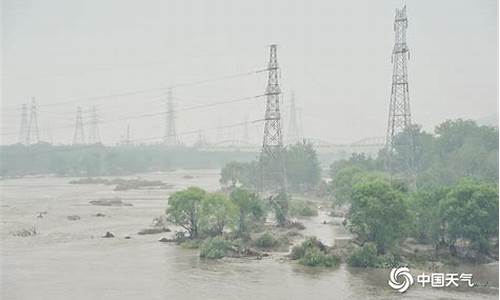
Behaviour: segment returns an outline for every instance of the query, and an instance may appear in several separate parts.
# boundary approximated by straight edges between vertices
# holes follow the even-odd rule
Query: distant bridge
[[[385,137],[369,137],[350,143],[334,143],[319,139],[306,139],[307,141],[312,143],[314,147],[317,151],[322,153],[335,152],[339,150],[342,150],[354,152],[376,152],[385,146]],[[211,144],[201,145],[197,148],[202,151],[232,151],[255,152],[259,152],[262,146],[260,145],[252,144],[247,141],[239,140],[224,140]]]

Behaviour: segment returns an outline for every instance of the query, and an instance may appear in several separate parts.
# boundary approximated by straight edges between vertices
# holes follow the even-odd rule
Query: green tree
[[[237,232],[240,237],[247,237],[249,232],[249,227],[251,223],[258,221],[263,220],[264,216],[264,209],[259,196],[255,193],[241,188],[237,188],[230,193],[230,198],[237,207],[238,212],[237,215]]]
[[[432,189],[418,192],[412,195],[409,200],[410,211],[413,225],[412,228],[412,234],[420,243],[430,243],[437,247],[440,242],[444,241],[444,221],[440,209],[440,205],[448,192],[448,188],[439,188],[437,189]]]
[[[321,170],[317,155],[312,144],[304,140],[288,147],[285,152],[285,164],[288,186],[293,190],[302,192],[311,190],[318,184],[321,179]]]
[[[237,212],[237,207],[225,194],[221,193],[211,193],[206,195],[203,199],[201,203],[201,216],[200,218],[201,226],[205,231],[212,232],[218,235],[222,235],[224,228],[228,225],[233,225],[235,221]]]
[[[464,180],[452,188],[440,205],[446,226],[446,232],[452,245],[458,238],[463,238],[471,241],[478,250],[483,253],[488,253],[488,239],[492,236],[498,235],[498,187],[488,184],[475,182],[468,180]]]
[[[289,209],[290,196],[283,192],[278,193],[280,194],[270,196],[269,201],[274,211],[277,224],[280,226],[288,225]]]
[[[221,171],[220,183],[224,185],[229,186],[233,188],[235,188],[238,183],[241,183],[243,175],[245,171],[245,167],[246,167],[244,163],[234,162],[230,162],[224,166]]]
[[[187,230],[191,238],[197,238],[199,233],[200,212],[202,199],[203,200],[207,193],[202,189],[197,187],[190,187],[184,190],[176,192],[171,195],[168,200],[167,217],[169,221]]]
[[[372,241],[376,244],[378,253],[383,254],[403,238],[407,230],[409,216],[406,203],[403,198],[403,194],[393,188],[389,182],[381,178],[370,178],[362,181],[354,186],[351,199],[351,207],[348,217],[350,229],[357,234],[362,241]]]

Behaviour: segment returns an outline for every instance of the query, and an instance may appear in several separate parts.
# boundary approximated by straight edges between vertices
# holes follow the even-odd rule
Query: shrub
[[[339,257],[332,254],[328,253],[328,248],[314,237],[309,237],[300,245],[293,247],[290,256],[291,260],[298,260],[300,264],[307,266],[319,266],[332,267],[338,265],[340,261]]]
[[[255,246],[259,247],[260,248],[272,248],[278,245],[279,245],[279,240],[274,237],[273,235],[268,232],[265,232],[265,233],[258,237],[255,241]]]
[[[340,263],[340,258],[336,256],[324,253],[317,248],[310,248],[305,250],[305,253],[303,257],[299,259],[299,263],[306,266],[320,266],[331,267],[336,266]]]
[[[201,242],[201,240],[194,240],[186,239],[180,243],[180,246],[186,249],[196,249],[200,248]]]
[[[305,201],[293,201],[291,204],[290,213],[292,216],[309,217],[313,216],[317,216],[318,214],[316,206],[313,202]]]
[[[376,246],[372,243],[366,243],[363,247],[357,249],[348,257],[347,262],[349,266],[356,267],[377,267],[379,264],[379,260],[377,256],[377,251]]]
[[[224,257],[225,256],[230,245],[230,243],[222,238],[223,237],[213,237],[215,238],[210,238],[206,240],[201,244],[200,249],[200,257],[204,258],[213,259],[219,259]]]

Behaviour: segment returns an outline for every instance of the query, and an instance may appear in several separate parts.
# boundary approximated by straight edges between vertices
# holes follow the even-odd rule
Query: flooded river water
[[[113,191],[113,186],[97,185],[72,185],[67,183],[73,178],[32,178],[1,180],[1,299],[121,299],[384,299],[498,299],[498,264],[475,266],[459,266],[450,271],[473,273],[475,281],[488,283],[488,287],[470,288],[425,288],[415,285],[404,295],[390,289],[387,284],[389,270],[348,268],[344,265],[334,269],[308,268],[289,261],[278,255],[261,259],[227,259],[211,261],[199,259],[197,250],[184,249],[174,244],[157,242],[163,235],[137,235],[138,231],[151,225],[152,219],[165,211],[168,194],[188,186],[195,185],[211,190],[219,189],[218,170],[178,171],[158,174],[142,174],[140,178],[161,180],[175,186],[170,190],[143,190]],[[335,237],[347,234],[338,226],[321,224],[329,217],[322,215],[315,218],[300,220],[308,227],[305,233],[317,235],[329,245]],[[134,206],[113,207],[93,206],[88,201],[117,196]],[[32,226],[36,227],[37,235],[30,237],[15,237],[12,233]],[[108,239],[100,238],[108,230],[117,237]],[[80,220],[67,220],[69,215],[78,215]],[[39,212],[47,212],[42,219],[37,217]],[[96,217],[96,213],[103,213],[105,217]]]

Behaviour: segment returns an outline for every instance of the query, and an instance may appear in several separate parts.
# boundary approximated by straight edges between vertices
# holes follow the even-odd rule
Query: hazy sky
[[[104,143],[117,143],[129,123],[134,140],[161,137],[164,133],[164,115],[140,117],[145,114],[161,113],[164,109],[165,89],[129,94],[134,92],[254,71],[265,68],[269,56],[268,44],[277,43],[284,99],[282,108],[288,116],[290,93],[294,90],[301,117],[304,135],[337,143],[351,142],[367,137],[384,135],[387,121],[392,69],[390,57],[394,40],[393,24],[395,8],[402,6],[403,2],[390,0],[318,1],[272,1],[266,0],[228,1],[198,1],[180,0],[160,1],[88,0],[84,1],[50,0],[39,1],[2,0],[2,143],[16,142],[20,121],[20,105],[35,96],[39,107],[39,124],[42,139],[49,139],[49,128],[54,143],[68,143],[72,140],[76,106],[82,106],[86,123],[90,106],[97,105],[100,119],[100,133]],[[497,113],[498,57],[497,0],[407,0],[409,20],[408,36],[411,58],[409,64],[410,92],[413,121],[429,129],[448,118],[483,118]],[[192,106],[259,95],[264,92],[267,78],[265,72],[224,80],[174,89],[178,131],[182,140],[189,143],[197,139],[197,135],[187,133],[202,128],[208,140],[242,138],[242,126],[217,131],[215,127],[264,118],[265,97],[197,110],[182,110]],[[262,123],[255,123],[249,127],[251,142],[261,143]],[[129,95],[101,98],[94,97],[125,93]],[[283,125],[285,133],[288,126],[286,119]]]

